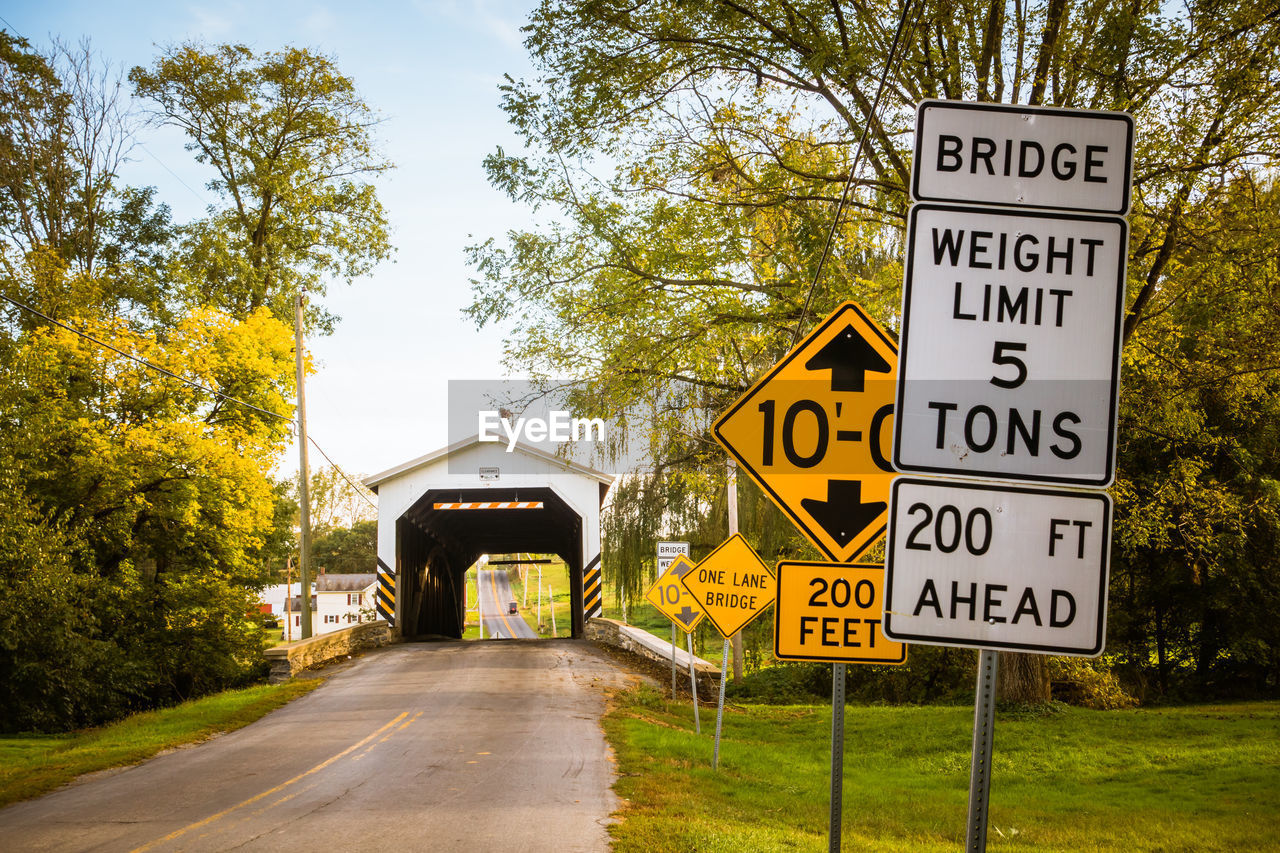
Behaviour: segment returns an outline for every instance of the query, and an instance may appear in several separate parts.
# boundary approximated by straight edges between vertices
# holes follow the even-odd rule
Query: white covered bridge
[[[481,555],[524,552],[557,555],[568,564],[571,581],[573,637],[582,637],[585,620],[601,613],[600,508],[614,477],[536,448],[482,441],[477,435],[373,476],[364,481],[378,497],[378,536],[379,610],[407,639],[430,636],[461,638],[465,624],[464,573]]]

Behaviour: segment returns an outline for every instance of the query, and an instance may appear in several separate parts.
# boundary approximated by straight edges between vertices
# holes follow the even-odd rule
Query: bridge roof
[[[568,475],[576,475],[597,481],[606,487],[612,485],[616,478],[612,475],[534,447],[518,444],[508,454],[506,446],[488,442],[481,442],[478,434],[366,478],[363,484],[376,493],[380,485],[430,465],[440,460],[481,445],[487,448],[500,448],[501,456],[507,458],[514,453],[559,467]]]

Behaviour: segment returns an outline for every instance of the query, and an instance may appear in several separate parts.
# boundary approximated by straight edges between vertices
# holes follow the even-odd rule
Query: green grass
[[[997,720],[988,843],[991,849],[1038,851],[1280,851],[1280,702],[1115,711],[1068,710],[1037,717],[1003,715]],[[623,821],[612,828],[616,851],[826,851],[831,730],[829,706],[727,707],[719,773],[710,770],[715,709],[703,706],[702,736],[694,736],[691,705],[667,701],[648,687],[621,696],[604,723],[617,757]],[[843,832],[844,850],[955,852],[963,846],[972,726],[971,707],[852,707],[847,708]]]
[[[84,774],[137,763],[165,749],[204,740],[215,734],[239,729],[321,684],[321,679],[297,679],[277,685],[261,685],[220,693],[164,709],[136,714],[110,725],[64,735],[34,735],[0,736],[0,806],[44,794]]]
[[[569,636],[571,629],[571,596],[568,570],[565,563],[558,561],[542,565],[542,625],[538,626],[537,590],[538,568],[535,564],[528,569],[529,583],[528,602],[526,607],[525,584],[520,580],[518,572],[512,571],[510,583],[513,597],[520,604],[519,615],[541,637],[550,638],[552,625],[548,589],[554,593],[557,636],[561,638]],[[476,572],[472,569],[466,573],[467,601],[471,608],[466,614],[467,622],[463,635],[464,640],[479,639],[479,628],[477,611]],[[511,554],[503,558],[512,558]]]

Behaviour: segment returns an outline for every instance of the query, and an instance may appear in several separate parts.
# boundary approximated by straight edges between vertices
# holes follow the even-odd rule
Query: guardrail
[[[597,617],[587,621],[585,628],[586,639],[626,651],[666,667],[671,667],[671,645],[669,641],[658,638],[643,630],[612,619]],[[710,691],[718,690],[720,671],[719,667],[695,655],[693,662],[699,683],[699,692]],[[682,674],[681,687],[688,689],[689,654],[677,645],[675,651],[677,667]]]
[[[401,639],[385,620],[378,620],[314,636],[308,639],[273,647],[266,650],[265,655],[271,666],[269,683],[279,683],[287,680],[302,671],[323,665],[344,656],[397,642]]]

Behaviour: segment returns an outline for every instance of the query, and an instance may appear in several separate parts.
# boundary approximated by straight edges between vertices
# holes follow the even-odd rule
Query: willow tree
[[[471,314],[478,323],[510,326],[507,357],[512,366],[545,376],[574,365],[608,414],[665,399],[648,430],[632,430],[652,444],[658,507],[677,494],[664,485],[676,472],[714,484],[723,470],[723,459],[705,435],[708,421],[838,300],[854,296],[889,326],[896,326],[914,108],[921,98],[943,98],[1128,111],[1138,124],[1126,340],[1131,345],[1185,263],[1170,263],[1193,247],[1184,230],[1209,188],[1273,163],[1280,148],[1280,11],[1239,0],[1195,0],[1175,10],[1157,0],[1016,0],[889,3],[816,0],[543,0],[524,32],[536,74],[503,86],[503,105],[526,147],[519,153],[496,152],[485,161],[492,183],[543,214],[544,225],[472,246],[470,258],[478,271]],[[1007,660],[1006,696],[1043,700],[1049,690],[1042,659]],[[850,198],[821,278],[815,272],[844,190]],[[865,154],[855,163],[856,142],[865,135]]]

